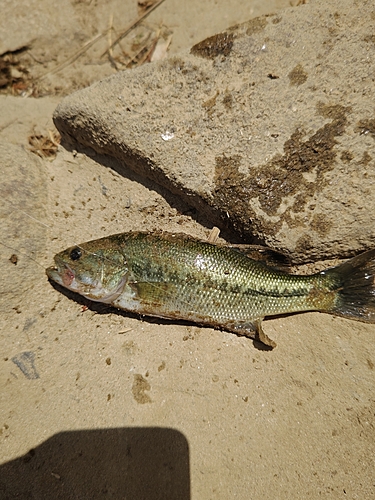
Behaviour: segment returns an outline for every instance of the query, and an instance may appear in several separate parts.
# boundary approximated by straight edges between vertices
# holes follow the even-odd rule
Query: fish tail
[[[375,323],[375,249],[363,253],[334,268],[329,269],[321,274],[326,274],[329,281],[331,282],[336,293],[336,299],[333,307],[329,312],[335,315],[342,316],[351,319],[371,323]]]

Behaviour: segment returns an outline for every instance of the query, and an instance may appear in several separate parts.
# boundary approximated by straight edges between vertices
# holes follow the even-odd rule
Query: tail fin
[[[338,295],[334,309],[330,311],[333,314],[360,321],[371,323],[375,323],[375,249],[363,253],[336,267],[328,270],[324,273],[333,278]]]

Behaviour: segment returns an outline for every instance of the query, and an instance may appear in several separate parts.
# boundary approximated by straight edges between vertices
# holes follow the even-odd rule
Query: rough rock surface
[[[375,245],[373,185],[375,181],[374,57],[375,43],[373,32],[374,14],[372,1],[355,2],[348,0],[337,2],[317,1],[273,15],[257,18],[198,43],[190,51],[157,64],[144,66],[132,72],[122,72],[65,98],[55,112],[54,121],[61,133],[98,152],[111,155],[125,162],[128,166],[183,197],[191,204],[209,212],[213,222],[228,225],[249,241],[257,239],[270,246],[298,256],[296,260],[348,255]]]

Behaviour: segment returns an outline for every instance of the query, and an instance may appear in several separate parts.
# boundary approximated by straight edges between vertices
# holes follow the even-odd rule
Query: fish
[[[178,320],[183,320],[225,330],[258,340],[273,349],[277,344],[263,332],[262,324],[263,318],[298,312],[318,311],[370,323],[375,323],[375,249],[366,251],[337,266],[309,275],[296,275],[266,264],[263,259],[257,260],[234,248],[202,241],[183,234],[165,233],[130,232],[112,235],[71,247],[55,255],[54,265],[46,269],[48,279],[91,300],[108,304],[116,308],[142,315]]]

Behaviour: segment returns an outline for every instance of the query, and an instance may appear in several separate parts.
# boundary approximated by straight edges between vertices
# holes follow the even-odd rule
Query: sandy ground
[[[29,136],[54,132],[51,116],[62,96],[117,71],[108,59],[99,57],[108,46],[108,35],[58,72],[54,70],[112,24],[119,32],[139,15],[135,1],[32,3],[36,37],[29,37],[30,50],[17,54],[16,76],[25,76],[24,65],[37,80],[24,85],[21,78],[0,97],[1,246],[0,345],[0,498],[71,499],[101,498],[130,499],[208,499],[373,498],[375,490],[375,468],[374,327],[316,313],[267,320],[263,328],[278,344],[276,351],[265,351],[250,339],[192,325],[137,317],[92,304],[52,287],[43,270],[52,263],[53,255],[67,246],[120,231],[158,229],[185,232],[205,239],[213,225],[179,200],[131,173],[119,176],[114,161],[58,148],[56,157],[41,159],[29,150]],[[230,25],[290,5],[289,1],[209,1],[205,2],[166,0],[136,33],[141,39],[146,31],[172,37],[169,53],[173,54]],[[23,25],[24,10],[6,3],[10,25]]]

